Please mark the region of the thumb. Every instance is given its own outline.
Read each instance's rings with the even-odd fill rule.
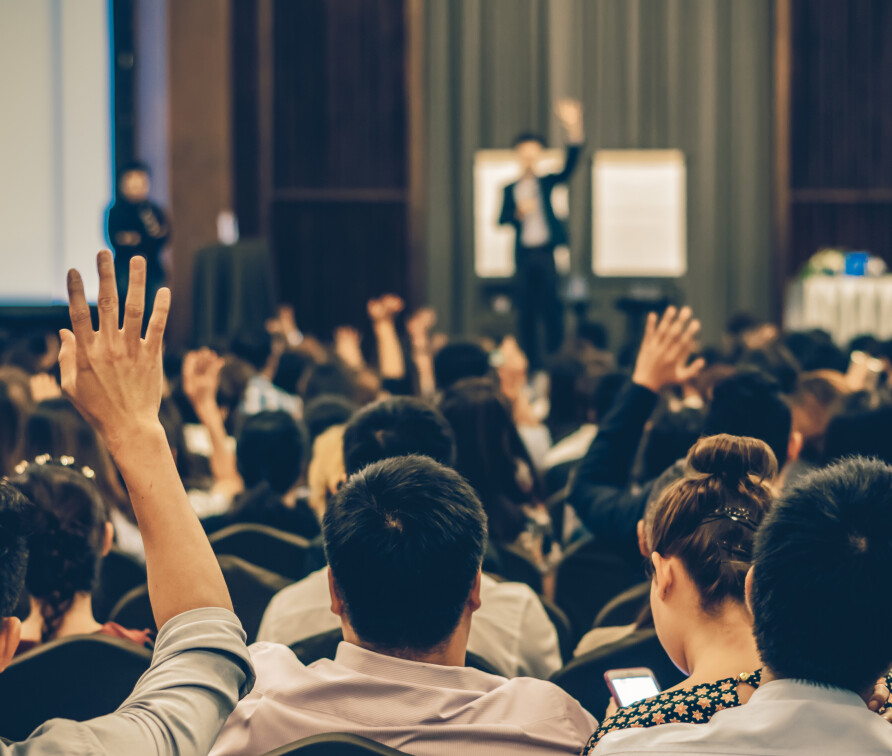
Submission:
[[[74,333],[68,329],[61,329],[59,333],[61,344],[58,358],[60,367],[61,387],[66,394],[70,394],[73,389],[77,370],[76,362],[77,342]]]

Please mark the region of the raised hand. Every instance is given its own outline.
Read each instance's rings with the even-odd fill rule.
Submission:
[[[582,140],[583,122],[583,110],[581,102],[578,100],[565,98],[558,101],[555,108],[555,112],[560,121],[567,132],[571,142],[578,142]]]
[[[414,343],[419,342],[427,342],[428,337],[431,330],[437,322],[436,312],[431,308],[427,307],[423,307],[412,314],[406,321],[406,329]]]
[[[379,298],[370,300],[367,306],[369,317],[375,323],[387,320],[392,320],[404,309],[405,305],[404,301],[399,296],[391,294],[386,294]]]
[[[355,370],[362,370],[365,366],[365,361],[361,347],[361,335],[357,329],[349,326],[341,326],[335,329],[334,340],[335,352],[347,366]]]
[[[196,410],[211,403],[216,404],[216,398],[219,385],[220,372],[225,362],[216,352],[207,348],[187,353],[183,361],[182,374],[184,392]]]
[[[162,357],[162,341],[170,306],[170,290],[162,287],[157,294],[145,337],[141,338],[145,300],[146,260],[138,255],[130,260],[130,283],[124,310],[123,328],[118,327],[119,307],[112,255],[104,249],[96,256],[99,275],[99,330],[94,333],[81,275],[73,268],[68,274],[69,311],[73,330],[63,329],[60,333],[62,344],[59,357],[62,389],[81,413],[99,431],[112,453],[126,439],[131,429],[139,430],[157,424],[163,384]]]
[[[683,307],[680,312],[674,307],[669,307],[660,320],[654,312],[648,316],[645,333],[632,377],[633,382],[657,392],[670,385],[682,384],[694,377],[704,367],[704,361],[699,359],[689,365],[688,361],[692,352],[695,338],[700,329],[700,322],[694,318],[690,307]]]

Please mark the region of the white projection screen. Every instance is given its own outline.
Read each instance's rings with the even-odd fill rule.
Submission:
[[[65,270],[77,266],[84,275],[88,296],[94,299],[98,284],[95,268],[95,252],[106,245],[103,218],[112,193],[111,160],[110,33],[109,0],[0,0],[0,225],[0,259],[4,265],[0,283],[0,305],[46,305],[65,301]]]

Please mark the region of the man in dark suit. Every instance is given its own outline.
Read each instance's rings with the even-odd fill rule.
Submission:
[[[580,155],[583,137],[582,106],[577,100],[561,100],[555,110],[567,133],[568,140],[565,166],[561,172],[540,176],[535,171],[545,147],[544,139],[537,134],[523,133],[515,139],[514,146],[522,171],[521,178],[505,187],[500,223],[513,225],[516,232],[515,251],[518,323],[518,337],[533,369],[542,367],[539,331],[539,320],[544,324],[548,354],[556,352],[563,342],[563,312],[558,293],[558,279],[555,261],[555,248],[568,244],[567,232],[562,222],[555,216],[551,197],[554,186],[569,181]]]

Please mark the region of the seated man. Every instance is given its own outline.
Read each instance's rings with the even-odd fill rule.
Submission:
[[[766,755],[812,754],[892,754],[892,725],[872,711],[865,702],[871,700],[875,681],[892,666],[892,650],[882,636],[871,629],[892,626],[892,608],[884,575],[892,561],[892,467],[873,459],[851,458],[809,475],[781,497],[757,534],[753,565],[746,579],[746,592],[754,617],[754,632],[763,664],[762,683],[745,706],[719,712],[706,724],[673,724],[655,728],[617,731],[603,737],[596,754],[643,754],[658,753]]]
[[[556,631],[536,594],[524,583],[500,582],[485,574],[481,578],[481,607],[471,623],[468,650],[480,656],[507,678],[525,675],[546,678],[561,667],[561,658]],[[411,454],[425,455],[447,466],[452,466],[455,458],[455,443],[449,424],[439,412],[420,400],[402,397],[386,400],[366,408],[352,418],[344,433],[344,462],[347,475],[351,475],[369,464],[383,459]],[[328,570],[327,566],[279,592],[272,600],[264,615],[258,634],[258,640],[292,645],[307,638],[340,627],[340,620],[331,610]]]
[[[426,457],[408,456],[376,462],[350,478],[329,504],[322,526],[329,565],[331,610],[339,616],[344,636],[334,660],[323,659],[305,667],[286,646],[259,642],[250,648],[258,677],[255,688],[228,720],[211,754],[260,754],[303,737],[331,731],[348,731],[421,756],[443,753],[460,747],[466,754],[530,753],[534,754],[579,753],[595,722],[579,703],[551,683],[524,677],[509,680],[463,666],[474,613],[481,605],[481,566],[486,540],[486,514],[472,489],[458,474]]]
[[[63,390],[103,438],[125,480],[144,540],[151,602],[159,631],[151,666],[117,712],[82,723],[63,720],[48,721],[25,741],[8,747],[0,744],[0,754],[106,754],[199,756],[206,754],[238,698],[250,689],[253,677],[242,628],[234,613],[220,568],[182,486],[158,415],[162,391],[162,339],[171,296],[167,288],[159,291],[144,341],[140,336],[143,319],[146,261],[137,255],[131,261],[123,330],[118,328],[119,309],[112,255],[106,251],[99,253],[99,332],[94,334],[80,274],[71,270],[68,279],[72,331],[63,330],[60,363]],[[22,587],[26,564],[25,541],[21,530],[23,497],[6,482],[0,482],[0,670],[6,669],[19,642],[22,626],[11,614]]]

